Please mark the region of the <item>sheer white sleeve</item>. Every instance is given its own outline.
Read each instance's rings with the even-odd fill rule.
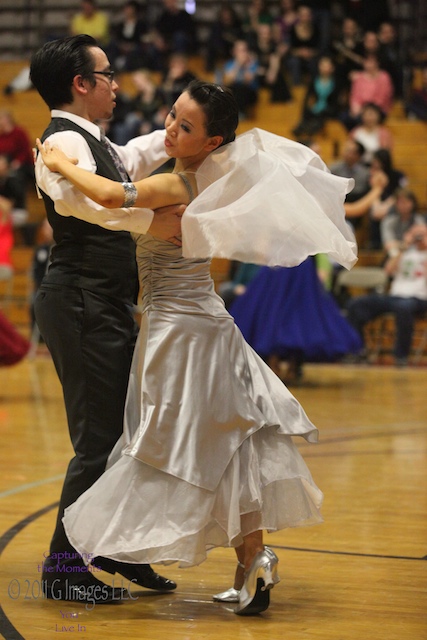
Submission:
[[[237,137],[236,141],[212,153],[199,168],[196,175],[199,194],[187,208],[182,219],[183,255],[189,258],[219,257],[272,266],[295,266],[311,255],[324,253],[346,268],[351,268],[357,259],[357,246],[353,231],[345,219],[344,202],[346,195],[354,186],[354,180],[332,175],[326,165],[315,152],[301,144],[259,129],[253,129]]]

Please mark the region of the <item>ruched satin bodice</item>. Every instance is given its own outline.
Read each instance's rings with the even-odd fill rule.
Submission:
[[[136,254],[139,278],[142,294],[142,312],[151,309],[195,314],[228,316],[222,299],[215,293],[213,281],[210,274],[210,260],[204,259],[183,259],[181,248],[169,242],[156,239],[149,235],[139,235],[133,234],[133,238],[136,243]]]

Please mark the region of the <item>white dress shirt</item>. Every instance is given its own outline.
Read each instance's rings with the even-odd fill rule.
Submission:
[[[75,217],[111,230],[125,230],[145,234],[151,224],[154,213],[151,209],[135,208],[106,209],[81,193],[79,190],[58,173],[52,172],[46,167],[39,153],[35,168],[36,182],[40,189],[54,201],[56,212],[61,215]],[[134,138],[126,145],[121,147],[113,144],[132,180],[137,181],[148,175],[169,159],[164,150],[164,131],[155,132]],[[53,134],[47,138],[51,145],[60,148],[67,156],[78,158],[78,166],[95,174],[96,164],[89,146],[84,138],[74,130],[65,130]],[[51,116],[70,120],[100,140],[101,130],[97,125],[79,116],[60,110],[52,110]]]

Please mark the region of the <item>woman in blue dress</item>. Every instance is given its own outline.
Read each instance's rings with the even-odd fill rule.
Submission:
[[[357,353],[361,347],[360,337],[342,314],[337,304],[319,278],[314,257],[310,257],[299,265],[291,268],[275,268],[263,267],[249,284],[245,293],[234,301],[230,308],[230,312],[246,340],[259,355],[268,362],[275,372],[281,375],[280,361],[290,362],[286,383],[298,381],[302,374],[302,366],[305,361],[314,362],[330,362],[335,361],[350,353]]]

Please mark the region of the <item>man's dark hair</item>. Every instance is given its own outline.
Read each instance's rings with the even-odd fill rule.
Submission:
[[[71,88],[74,76],[79,75],[85,78],[90,78],[94,69],[94,60],[91,54],[90,49],[98,46],[97,41],[89,35],[82,34],[48,42],[39,49],[32,57],[30,67],[30,79],[37,90],[50,109],[58,108],[64,105],[72,103],[73,99]]]

